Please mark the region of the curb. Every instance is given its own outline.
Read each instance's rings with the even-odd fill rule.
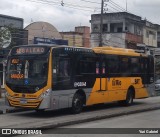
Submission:
[[[21,112],[30,111],[27,109],[20,108],[17,108],[13,109],[6,109],[3,111],[4,110],[0,110],[0,115],[3,114],[12,113]]]
[[[6,109],[6,113],[12,113],[19,112],[30,111],[27,109],[28,110],[21,108],[17,109]],[[4,114],[5,114],[5,113],[4,112]]]

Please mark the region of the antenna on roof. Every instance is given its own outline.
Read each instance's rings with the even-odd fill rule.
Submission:
[[[33,23],[33,19],[31,17],[31,23]]]
[[[127,11],[127,5],[128,7],[127,3],[128,5],[127,0],[126,1],[126,13]]]

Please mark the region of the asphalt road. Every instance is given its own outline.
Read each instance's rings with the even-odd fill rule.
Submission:
[[[33,110],[34,111],[29,111],[13,113],[9,113],[0,115],[0,128],[53,128],[71,124],[86,122],[108,118],[124,115],[151,110],[158,109],[160,109],[160,97],[154,97],[150,98],[138,100],[135,100],[135,102],[133,106],[127,107],[118,106],[117,103],[113,103],[100,106],[85,107],[82,113],[80,114],[74,115],[70,114],[70,113],[69,109],[56,111],[48,111],[44,113],[37,113]]]
[[[97,121],[78,124],[73,125],[69,126],[65,126],[64,128],[96,128],[140,128],[138,129],[145,128],[159,128],[159,134],[160,132],[160,110],[156,110],[152,111],[149,111],[136,114],[127,115],[123,116],[118,116],[120,117],[113,118],[102,120],[97,120]]]
[[[70,134],[66,134],[61,130],[63,133],[57,134],[51,134],[51,133],[55,133],[53,131],[53,129],[48,130],[44,133],[50,133],[50,134],[39,135],[34,135],[34,137],[55,137],[53,136],[60,137],[102,137],[100,136],[105,137],[158,137],[160,133],[160,114],[160,110],[156,110],[154,111],[149,111],[136,114],[127,115],[123,116],[116,117],[108,119],[99,120],[91,122],[89,122],[81,124],[77,124],[69,126],[61,127],[62,128],[68,128],[67,131],[69,131]],[[107,131],[105,131],[109,128],[114,128],[112,134],[107,134]],[[140,133],[140,131],[143,133],[139,134],[128,134],[129,131],[133,131],[132,130],[138,131],[135,133]],[[76,134],[75,135],[76,131],[84,133],[84,129],[87,133],[88,134]],[[152,131],[147,128],[152,128],[155,132],[155,134],[153,134],[151,132]],[[122,132],[122,134],[116,134],[119,132],[123,131],[124,128],[126,132]],[[97,134],[99,133],[100,130],[101,132],[101,134]],[[128,129],[130,128],[135,128],[133,129]],[[158,130],[157,131],[157,128],[159,128]],[[158,135],[157,133],[156,135],[157,132],[158,131]]]

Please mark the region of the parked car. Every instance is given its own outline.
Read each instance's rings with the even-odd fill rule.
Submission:
[[[156,92],[158,90],[160,90],[160,79],[159,79],[157,80],[156,80],[155,84],[155,88]]]

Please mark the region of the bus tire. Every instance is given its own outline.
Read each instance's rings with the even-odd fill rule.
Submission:
[[[73,98],[72,102],[72,106],[71,110],[73,114],[77,114],[81,112],[83,107],[83,98],[80,94],[76,93]]]
[[[120,101],[119,102],[120,105],[129,106],[133,104],[134,95],[134,91],[132,89],[128,89],[127,96],[126,95],[126,100]]]
[[[126,106],[129,106],[133,104],[134,94],[133,90],[131,89],[129,89],[127,93],[127,95],[126,99],[124,103]]]

